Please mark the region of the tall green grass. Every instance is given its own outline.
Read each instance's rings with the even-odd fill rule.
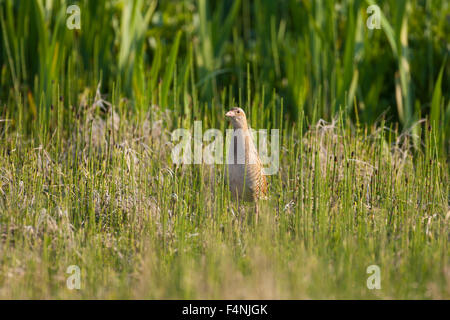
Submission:
[[[253,78],[250,84],[256,93],[264,87],[265,101],[270,100],[274,89],[285,102],[285,114],[294,122],[302,111],[313,122],[321,117],[329,121],[341,107],[355,120],[373,125],[382,115],[390,123],[399,122],[404,130],[412,129],[415,121],[440,114],[438,126],[448,126],[448,82],[449,64],[447,59],[449,26],[446,22],[450,8],[446,1],[377,1],[381,9],[381,29],[369,30],[366,25],[368,7],[373,1],[350,0],[344,1],[223,1],[217,3],[205,1],[81,1],[77,2],[81,9],[81,30],[70,30],[65,27],[67,15],[65,11],[70,1],[23,1],[1,0],[0,5],[1,35],[0,60],[2,69],[1,98],[3,105],[24,103],[23,117],[27,127],[44,112],[46,123],[53,90],[58,90],[65,97],[64,110],[75,103],[74,97],[87,87],[95,88],[101,80],[103,92],[113,94],[113,87],[130,101],[130,107],[145,113],[151,104],[161,102],[163,108],[174,109],[173,99],[187,101],[186,92],[196,91],[201,108],[212,100],[219,101],[224,90],[231,90],[238,103],[245,104],[250,97],[245,98],[248,66]],[[18,117],[18,108],[7,107],[8,113]],[[432,101],[435,90],[442,92],[439,101]],[[77,80],[73,83],[67,82],[73,75]],[[441,69],[443,81],[437,80]],[[450,140],[447,133],[442,141]]]
[[[81,1],[81,30],[67,30],[65,9],[72,1],[0,1],[0,298],[446,298],[450,296],[448,145],[450,124],[448,44],[448,4],[444,1],[380,1],[382,30],[368,30],[365,26],[369,1],[182,1]],[[239,208],[230,198],[223,165],[174,166],[170,155],[173,145],[169,133],[180,127],[192,129],[195,120],[201,120],[204,128],[227,129],[223,115],[228,106],[243,106],[252,128],[280,129],[280,171],[269,179],[269,197],[261,202],[261,220],[256,224],[251,206]],[[381,268],[381,290],[368,290],[366,268],[374,264]],[[81,267],[81,290],[70,291],[66,286],[69,265]]]
[[[344,112],[340,112],[333,123],[319,122],[313,126],[304,126],[302,121],[290,128],[282,126],[279,173],[269,178],[269,197],[260,203],[260,221],[255,224],[252,204],[238,208],[230,198],[223,165],[196,165],[176,166],[172,162],[170,132],[179,120],[171,114],[154,109],[141,120],[135,113],[128,114],[113,104],[111,112],[105,119],[100,112],[98,95],[80,116],[69,119],[73,126],[71,132],[59,128],[45,145],[38,145],[8,124],[3,127],[0,143],[0,297],[5,298],[381,298],[446,298],[450,297],[448,232],[449,222],[448,191],[448,164],[442,160],[436,144],[436,132],[426,123],[417,124],[423,132],[423,151],[413,155],[412,137],[386,126],[384,121],[373,127],[360,126],[353,130]],[[280,102],[273,101],[275,114],[256,108],[249,111],[255,128],[278,127]],[[77,265],[81,270],[81,290],[70,290],[66,287],[67,267]],[[381,290],[368,290],[366,268],[377,264],[381,270]],[[205,129],[213,121],[209,113],[200,118]],[[52,121],[59,118],[60,108],[50,111]],[[192,120],[183,124],[192,129]]]

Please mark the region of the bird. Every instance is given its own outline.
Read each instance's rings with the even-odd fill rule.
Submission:
[[[256,217],[258,221],[259,211],[258,200],[262,197],[266,195],[268,186],[266,178],[263,172],[263,167],[248,127],[247,120],[244,110],[238,107],[234,107],[225,114],[233,126],[233,139],[230,144],[228,154],[228,167],[229,187],[233,199],[236,199],[255,203]]]

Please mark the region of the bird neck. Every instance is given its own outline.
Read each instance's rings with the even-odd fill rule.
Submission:
[[[237,130],[248,131],[248,126],[246,123],[242,125],[240,124],[233,127],[235,132]]]

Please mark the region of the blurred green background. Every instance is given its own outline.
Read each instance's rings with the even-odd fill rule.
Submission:
[[[425,117],[441,127],[440,146],[447,149],[450,135],[449,72],[450,5],[447,0],[417,1],[393,0],[375,2],[381,7],[381,29],[369,30],[366,24],[368,6],[376,3],[372,0],[314,1],[262,1],[205,1],[134,1],[0,0],[0,71],[0,118],[13,119],[29,132],[33,132],[33,123],[52,125],[46,115],[59,97],[64,108],[63,121],[70,122],[80,103],[80,95],[87,87],[94,91],[101,81],[101,92],[110,100],[126,98],[129,112],[143,115],[156,103],[163,109],[178,110],[179,116],[195,110],[206,112],[226,109],[224,96],[245,108],[252,106],[264,108],[274,99],[281,100],[286,121],[296,121],[302,111],[310,123],[322,118],[329,120],[342,108],[353,122],[372,124],[383,118],[405,130],[413,128],[415,122]],[[81,9],[81,30],[70,30],[65,25],[70,15],[65,10],[74,3]]]

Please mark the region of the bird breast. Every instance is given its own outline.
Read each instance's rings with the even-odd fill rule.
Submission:
[[[256,200],[259,196],[259,192],[262,175],[262,167],[260,163],[259,157],[251,136],[249,130],[234,130],[228,153],[228,165],[230,190],[234,198],[237,197],[242,198],[247,201],[251,201]]]

